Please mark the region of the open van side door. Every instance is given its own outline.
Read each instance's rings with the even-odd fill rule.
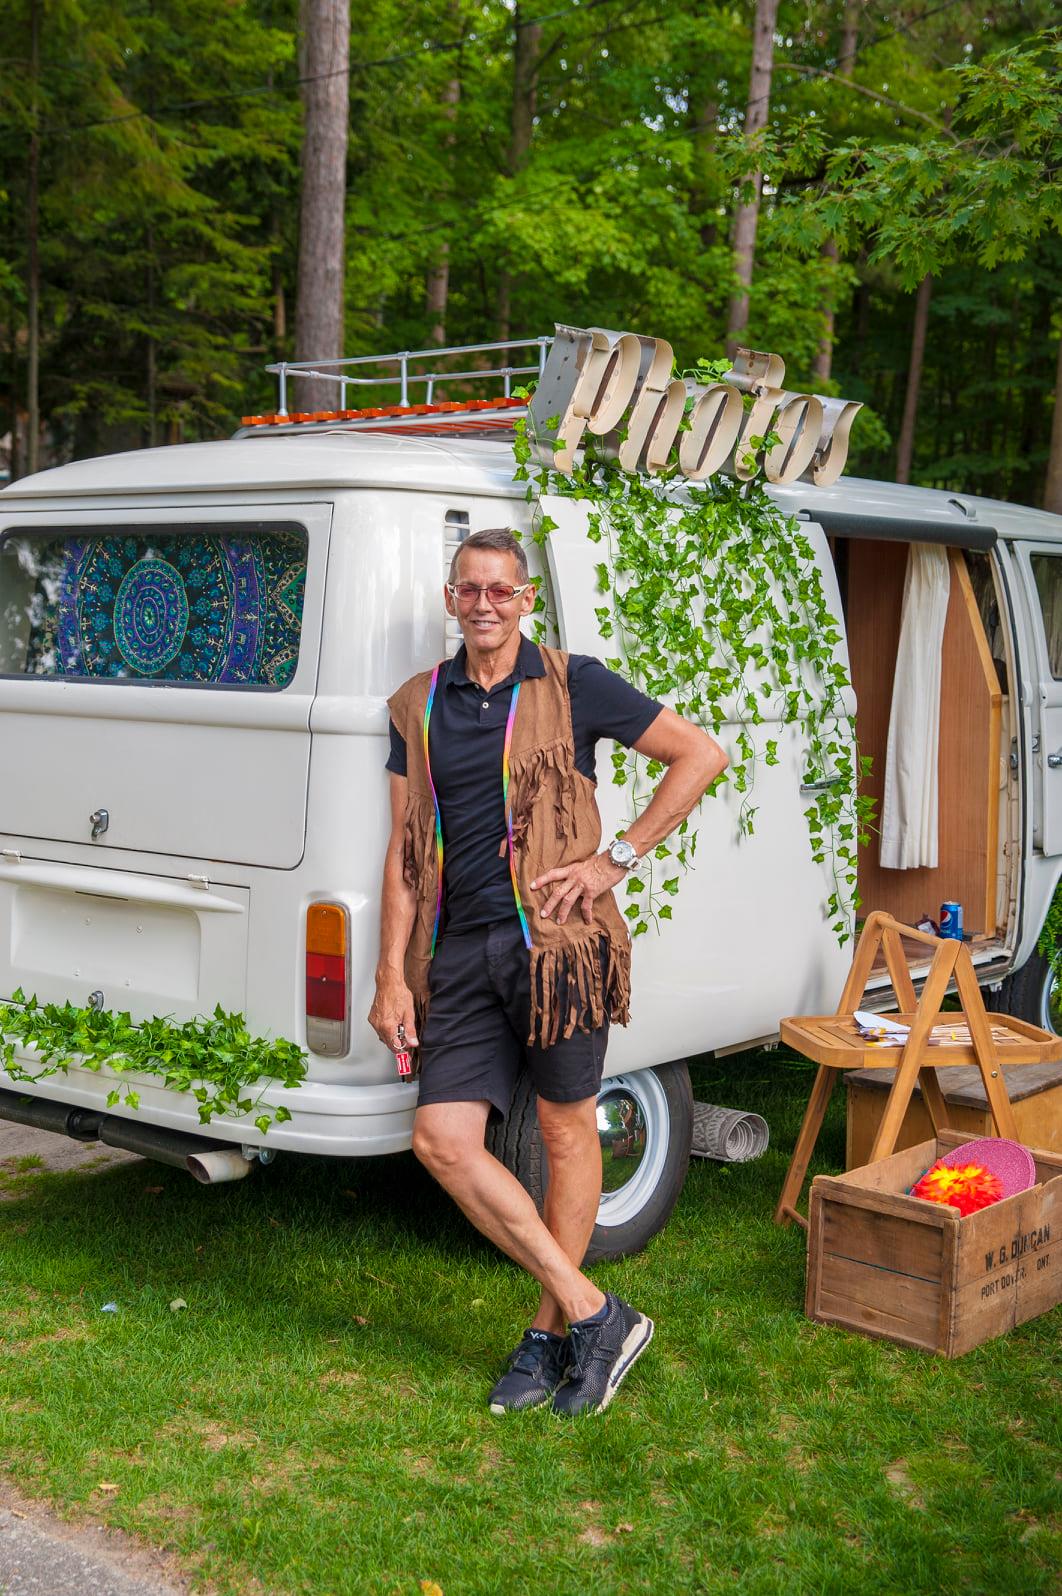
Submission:
[[[1032,757],[1033,816],[1032,837],[1034,849],[1047,856],[1062,855],[1062,544],[1020,541],[1012,545],[1026,602],[1028,622],[1025,666],[1032,712]]]

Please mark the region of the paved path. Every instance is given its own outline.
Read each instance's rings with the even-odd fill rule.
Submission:
[[[53,1518],[40,1508],[25,1504],[17,1509],[0,1504],[0,1592],[5,1596],[185,1596],[189,1585],[173,1582],[173,1576],[163,1565],[163,1557],[103,1526],[75,1527]],[[0,1503],[8,1494],[0,1485]]]
[[[44,1168],[54,1171],[74,1169],[88,1165],[98,1168],[135,1159],[137,1155],[121,1150],[107,1147],[98,1142],[82,1143],[69,1137],[35,1129],[0,1119],[0,1167],[7,1161],[34,1155],[40,1159]],[[5,1166],[10,1170],[14,1166],[9,1163]]]

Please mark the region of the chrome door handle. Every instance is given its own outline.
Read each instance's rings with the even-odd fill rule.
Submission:
[[[1062,768],[1062,751],[1048,754],[1047,761],[1049,768],[1054,769]]]
[[[829,790],[841,783],[842,778],[839,774],[819,781],[801,783],[800,792],[803,794]],[[1059,758],[1062,764],[1062,754]]]

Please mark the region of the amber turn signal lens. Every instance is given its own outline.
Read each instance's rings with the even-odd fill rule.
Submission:
[[[307,953],[342,956],[347,953],[347,911],[343,906],[329,903],[315,903],[307,908],[306,947]]]

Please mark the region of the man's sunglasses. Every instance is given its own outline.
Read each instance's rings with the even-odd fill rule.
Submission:
[[[510,602],[535,584],[527,582],[519,586],[497,583],[483,586],[466,582],[452,583],[447,582],[447,589],[456,602],[463,604],[470,604],[476,601],[480,592],[485,593],[492,604],[499,605]]]

